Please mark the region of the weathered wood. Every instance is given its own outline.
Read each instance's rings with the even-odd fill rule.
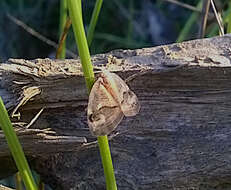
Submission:
[[[118,50],[105,54],[93,56],[92,60],[97,71],[103,66],[118,73],[122,78],[127,79],[129,86],[137,94],[141,104],[141,111],[135,118],[125,118],[111,138],[111,146],[118,187],[118,189],[180,189],[231,189],[231,143],[230,139],[231,133],[231,42],[231,34],[226,36],[192,41],[177,44],[133,50]],[[31,61],[12,59],[5,63],[0,64],[0,71],[2,79],[0,83],[0,93],[10,113],[21,142],[33,168],[40,173],[44,181],[56,189],[105,189],[103,171],[95,139],[90,135],[87,125],[86,115],[87,95],[79,61],[75,60],[59,60],[39,59]],[[0,134],[0,160],[10,155],[2,134]],[[25,128],[42,108],[44,109],[29,129]],[[0,176],[2,176],[0,165]]]
[[[9,188],[5,186],[1,185],[0,186],[0,190],[14,190],[11,188]]]

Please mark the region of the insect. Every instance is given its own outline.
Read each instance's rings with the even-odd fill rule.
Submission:
[[[136,115],[140,109],[140,105],[137,97],[134,92],[132,92],[124,81],[115,73],[111,73],[107,70],[103,70],[94,84],[91,90],[89,97],[87,116],[88,120],[88,124],[91,132],[93,136],[102,136],[110,134],[118,125],[121,121],[123,119],[124,115],[128,117]]]

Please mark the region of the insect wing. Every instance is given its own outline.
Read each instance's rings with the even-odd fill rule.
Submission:
[[[110,78],[113,78],[111,79],[110,79],[112,83],[114,83],[115,88],[111,90],[113,91],[114,89],[114,93],[113,95],[117,101],[120,105],[121,109],[125,116],[132,116],[136,115],[139,111],[140,109],[140,105],[137,97],[134,92],[130,90],[127,84],[117,75],[113,73],[109,73],[111,74]],[[113,81],[111,80],[113,79]],[[113,86],[112,84],[111,86]]]
[[[97,81],[94,84],[90,93],[88,107],[88,114],[87,112],[88,123],[90,130],[93,136],[102,136],[110,134],[118,125],[123,118],[124,116],[118,103],[107,90],[103,84],[103,80],[100,76]]]

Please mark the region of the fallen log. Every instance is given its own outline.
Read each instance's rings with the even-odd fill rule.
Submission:
[[[231,127],[231,34],[226,36],[196,40],[176,44],[133,50],[116,50],[109,53],[96,55],[92,57],[96,74],[103,67],[120,75],[137,95],[141,104],[140,112],[136,117],[125,118],[117,129],[110,137],[110,142],[116,177],[119,189],[158,189],[162,190],[169,189],[185,190],[190,189],[231,189]],[[56,190],[67,189],[105,189],[103,171],[95,137],[91,136],[87,125],[86,110],[88,98],[79,60],[61,60],[39,59],[34,60],[10,59],[5,63],[0,64],[0,93],[8,110],[15,128],[32,167],[39,173],[44,181]],[[0,177],[15,173],[15,169],[3,134],[0,132],[0,163],[9,163],[0,166]]]
[[[0,190],[14,190],[11,188],[9,188],[2,185],[0,185]]]

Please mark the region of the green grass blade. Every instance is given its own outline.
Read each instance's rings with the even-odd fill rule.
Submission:
[[[184,41],[187,37],[188,33],[190,32],[191,28],[196,21],[198,17],[199,13],[198,15],[198,12],[193,12],[190,17],[187,21],[184,27],[181,31],[176,41],[178,43]],[[198,3],[196,8],[199,9],[200,9],[202,8],[202,4],[203,0],[200,0],[199,3]]]
[[[128,19],[128,27],[126,37],[127,39],[126,40],[128,44],[132,42],[133,25],[133,19],[135,10],[134,9],[134,2],[133,0],[129,0],[129,15],[130,15]]]
[[[231,2],[229,2],[228,11],[227,12],[227,16],[225,17],[228,17],[224,19],[225,21],[226,23],[227,21],[227,33],[231,33]]]
[[[30,169],[26,159],[22,148],[17,137],[12,125],[5,107],[1,97],[0,98],[0,125],[3,131],[7,141],[9,147],[15,161],[17,167],[27,190],[37,190],[37,187],[34,180]]]
[[[91,61],[87,40],[85,34],[82,18],[81,7],[81,0],[68,0],[68,6],[74,32],[76,41],[78,48],[79,54],[81,61],[83,69],[85,79],[88,90],[89,93],[92,87],[94,83],[94,76],[93,67],[91,63]],[[102,137],[98,137],[98,142],[102,161],[103,167],[104,168],[107,190],[117,190],[113,167],[111,157],[108,141],[107,136],[100,136]]]
[[[106,33],[97,33],[96,31],[95,35],[95,39],[98,39],[111,42],[115,44],[119,44],[125,46],[129,48],[139,48],[147,46],[148,46],[152,45],[144,42],[133,41],[131,38],[129,41],[127,37],[124,37],[126,38],[121,37]]]
[[[91,19],[87,35],[88,46],[90,47],[90,46],[92,42],[95,29],[98,19],[99,14],[102,6],[103,0],[97,0],[95,4],[95,5]]]

